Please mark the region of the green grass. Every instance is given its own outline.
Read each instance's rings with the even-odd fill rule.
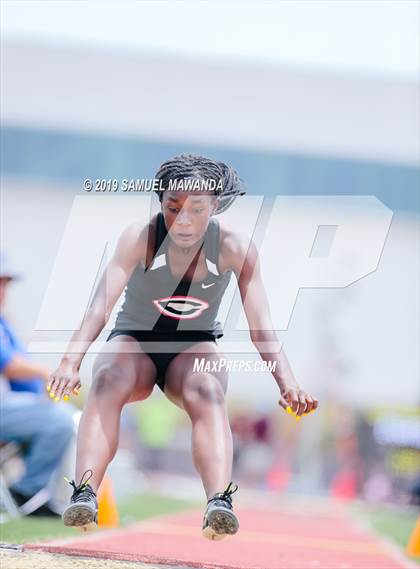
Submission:
[[[63,525],[60,519],[37,518],[33,517],[27,517],[8,522],[0,525],[0,542],[17,544],[62,537],[74,537],[82,534],[73,528],[68,528]],[[118,507],[121,523],[123,525],[155,516],[160,514],[180,512],[195,506],[194,502],[169,498],[146,493],[133,495],[119,502]]]
[[[401,512],[396,515],[390,512],[377,511],[370,514],[370,520],[373,528],[379,533],[390,538],[404,549],[408,542],[410,536],[415,526],[416,520],[415,514],[406,512]]]
[[[202,508],[202,502],[198,503],[193,501],[176,499],[150,494],[137,494],[122,502],[119,511],[123,523],[142,520],[156,515],[180,512],[196,506]]]
[[[361,514],[367,518],[372,528],[379,534],[388,538],[403,549],[405,549],[411,534],[415,526],[418,515],[414,508],[405,510],[390,506],[373,506],[359,505],[354,508],[357,514]]]

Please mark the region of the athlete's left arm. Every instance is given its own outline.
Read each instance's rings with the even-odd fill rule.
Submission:
[[[228,263],[235,274],[237,278],[243,305],[249,326],[251,339],[264,361],[273,362],[274,371],[272,373],[279,387],[281,395],[279,403],[285,410],[289,405],[298,416],[316,409],[319,401],[300,388],[295,378],[281,344],[273,327],[267,296],[262,280],[258,252],[255,244],[251,241],[250,245],[245,245],[243,239],[233,237],[225,248],[230,259]]]

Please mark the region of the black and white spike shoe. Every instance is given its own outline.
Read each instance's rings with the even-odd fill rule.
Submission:
[[[87,470],[83,475],[79,484],[76,485],[75,481],[68,481],[69,483],[74,489],[71,499],[71,504],[63,511],[62,518],[65,526],[87,526],[93,523],[97,523],[98,504],[96,494],[92,488],[88,483],[93,474],[92,470]],[[91,473],[85,481],[84,479],[87,473]]]
[[[233,535],[239,530],[239,523],[237,518],[233,511],[232,500],[232,494],[238,490],[238,486],[230,482],[228,486],[224,492],[216,494],[208,500],[206,511],[204,515],[202,531],[203,536],[210,540],[220,540],[229,535]]]

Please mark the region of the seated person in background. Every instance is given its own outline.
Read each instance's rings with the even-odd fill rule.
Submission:
[[[9,489],[20,507],[42,490],[47,490],[53,474],[60,462],[74,434],[73,407],[62,403],[54,403],[47,397],[44,383],[49,379],[49,370],[44,366],[31,361],[3,315],[7,287],[18,275],[7,266],[5,257],[0,253],[0,387],[1,394],[0,439],[4,442],[13,441],[24,446],[27,450],[24,456],[25,474]],[[51,504],[47,503],[30,512],[35,515],[58,516],[61,512],[54,512]]]

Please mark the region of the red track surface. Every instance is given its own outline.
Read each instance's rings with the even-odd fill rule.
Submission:
[[[374,536],[355,527],[344,511],[335,512],[315,511],[310,514],[305,511],[267,506],[263,509],[236,508],[242,527],[237,535],[218,542],[210,542],[202,538],[200,530],[202,513],[197,512],[160,517],[119,530],[98,533],[81,538],[79,533],[73,541],[57,541],[48,543],[27,545],[27,548],[68,554],[200,568],[259,569],[399,569],[409,567],[409,562],[396,558],[384,544]]]

